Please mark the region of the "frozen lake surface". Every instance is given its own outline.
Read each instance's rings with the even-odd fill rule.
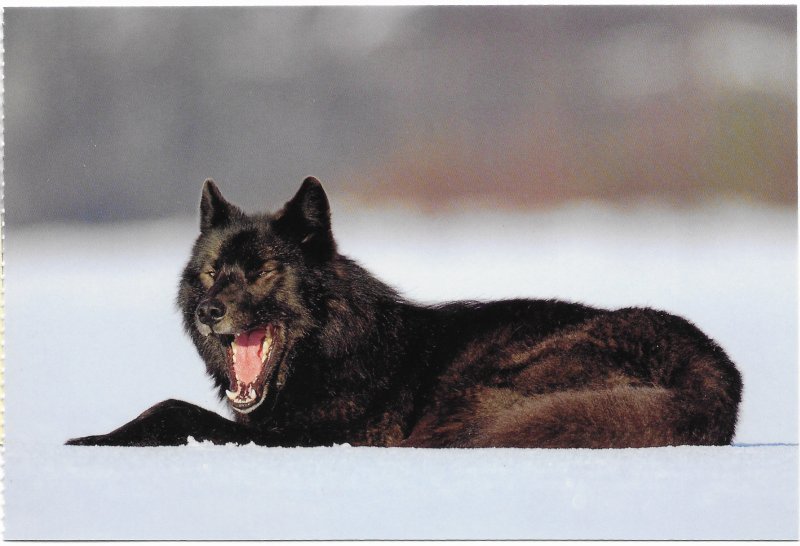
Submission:
[[[797,252],[795,212],[731,204],[686,211],[650,208],[625,211],[585,204],[543,213],[454,212],[441,216],[421,216],[407,210],[361,211],[334,201],[334,229],[341,250],[411,298],[422,302],[513,297],[560,298],[606,307],[653,306],[685,316],[718,341],[742,371],[745,389],[735,447],[688,447],[635,450],[409,450],[348,447],[297,449],[197,445],[180,448],[74,448],[61,445],[66,438],[109,431],[165,398],[180,398],[226,414],[216,399],[192,345],[183,334],[173,302],[178,276],[197,230],[194,219],[107,226],[42,226],[8,230],[6,237],[6,400],[5,537],[9,539],[505,538],[686,538],[797,539]]]

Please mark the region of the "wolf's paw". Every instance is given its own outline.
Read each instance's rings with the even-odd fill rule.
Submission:
[[[74,438],[69,440],[65,442],[65,445],[86,446],[113,445],[109,443],[105,435],[92,435],[94,436],[89,436]]]

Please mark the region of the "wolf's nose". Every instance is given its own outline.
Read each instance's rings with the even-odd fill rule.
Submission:
[[[203,323],[210,326],[220,321],[225,316],[226,308],[224,304],[217,300],[205,300],[198,305],[196,312],[198,320]]]

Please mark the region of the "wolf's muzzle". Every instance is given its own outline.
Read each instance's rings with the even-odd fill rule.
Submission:
[[[196,310],[196,314],[198,321],[209,326],[212,326],[220,322],[227,312],[225,305],[221,301],[214,299],[207,300],[202,301],[198,306]]]

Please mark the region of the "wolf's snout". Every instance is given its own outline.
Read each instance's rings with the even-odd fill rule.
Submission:
[[[226,308],[224,304],[218,300],[203,300],[198,306],[196,311],[197,319],[202,323],[211,326],[219,322],[226,315]]]

